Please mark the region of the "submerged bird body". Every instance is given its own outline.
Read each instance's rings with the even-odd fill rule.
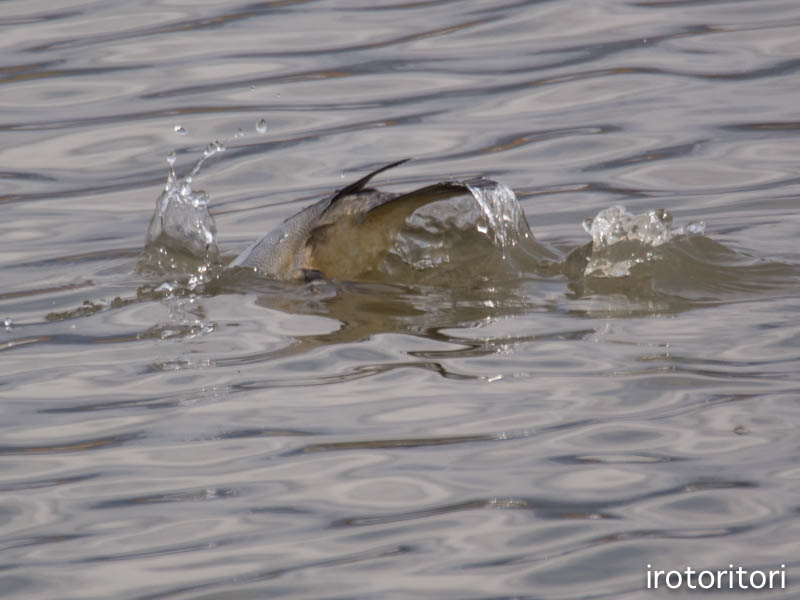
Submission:
[[[251,268],[269,276],[284,280],[307,278],[316,274],[335,279],[351,279],[375,269],[391,247],[406,218],[419,208],[434,201],[469,192],[467,184],[456,182],[439,183],[404,194],[387,193],[366,187],[372,177],[406,161],[399,161],[376,170],[334,194],[298,212],[242,252],[229,266]]]

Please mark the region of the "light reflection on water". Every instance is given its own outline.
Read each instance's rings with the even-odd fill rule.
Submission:
[[[0,22],[4,64],[0,72],[0,205],[0,319],[12,321],[0,330],[0,587],[9,597],[58,598],[443,597],[637,598],[643,594],[646,563],[665,569],[786,566],[790,583],[797,564],[798,301],[797,55],[800,12],[795,2],[561,2],[423,2],[380,5],[298,2],[226,5],[6,2]],[[213,139],[228,139],[228,151],[206,165],[193,184],[209,192],[224,255],[234,254],[289,215],[375,166],[411,155],[416,159],[377,182],[393,192],[451,178],[492,177],[515,189],[537,240],[565,254],[588,241],[580,222],[617,203],[636,214],[663,207],[681,224],[703,219],[709,236],[669,248],[651,287],[640,289],[535,274],[474,289],[393,287],[374,283],[297,285],[258,280],[192,295],[171,294],[133,272],[154,201],[163,187],[170,150],[180,174]]]

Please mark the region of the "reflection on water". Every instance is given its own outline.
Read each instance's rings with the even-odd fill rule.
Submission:
[[[425,2],[380,4],[300,1],[234,5],[6,2],[0,21],[1,188],[0,391],[0,589],[11,598],[408,598],[637,598],[643,595],[647,563],[657,569],[786,568],[790,588],[769,596],[790,599],[797,537],[798,310],[797,45],[800,11],[794,1],[770,0],[713,3],[606,0],[593,2]],[[381,165],[409,155],[415,159],[372,182],[390,194],[485,176],[504,184],[476,194],[495,207],[487,215],[468,192],[424,207],[408,218],[378,271],[358,280],[282,281],[218,267],[291,215]],[[150,237],[160,249],[136,270],[154,200],[164,188],[164,154],[171,151],[172,185],[161,198],[188,199],[186,219],[159,220]],[[211,139],[227,148],[185,179]],[[195,243],[175,249],[163,228]]]

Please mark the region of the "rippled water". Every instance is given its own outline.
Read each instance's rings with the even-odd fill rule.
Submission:
[[[800,129],[800,7],[795,0],[694,1],[690,0],[331,2],[9,2],[0,9],[0,206],[0,588],[14,598],[640,598],[660,595],[645,588],[646,569],[786,568],[788,587],[769,598],[796,597],[800,500],[800,326],[798,133]],[[193,189],[207,191],[225,260],[308,204],[383,164],[410,156],[414,160],[375,179],[381,190],[402,191],[444,180],[488,176],[514,189],[537,241],[567,265],[557,273],[499,259],[472,238],[437,234],[423,214],[396,251],[413,263],[419,247],[451,242],[459,264],[420,260],[421,278],[402,287],[385,282],[278,282],[259,277],[189,285],[163,273],[135,270],[155,202],[164,188],[170,152],[181,176],[216,139],[228,146],[193,178]],[[582,222],[617,204],[635,215],[665,208],[678,226],[704,220],[705,236],[688,236],[646,251],[619,244],[591,256]],[[592,256],[616,263],[646,255],[629,277],[586,276]]]

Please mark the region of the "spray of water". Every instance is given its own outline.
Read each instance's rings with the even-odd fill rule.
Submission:
[[[212,142],[206,147],[202,155],[184,177],[177,177],[174,166],[176,158],[174,151],[168,155],[169,172],[164,190],[156,202],[156,208],[147,233],[145,261],[149,270],[162,273],[177,272],[190,276],[189,289],[208,280],[221,266],[214,217],[209,213],[207,193],[192,189],[193,179],[208,159],[226,150],[223,142]],[[599,212],[595,218],[584,221],[584,228],[592,237],[592,251],[585,264],[584,276],[612,278],[628,276],[635,265],[658,260],[658,254],[652,250],[680,235],[696,235],[704,233],[705,223],[695,222],[673,229],[671,215],[662,209],[636,215],[629,213],[621,206],[613,206]],[[501,252],[504,261],[509,250],[522,243],[535,243],[523,211],[513,191],[503,184],[489,179],[482,178],[464,182],[475,201],[479,214],[461,210],[452,222],[470,227],[482,234]],[[412,235],[400,238],[393,249],[395,254],[411,267],[428,269],[451,262],[451,256],[445,240],[447,228],[424,226],[419,240]],[[256,123],[255,130],[262,135],[267,132],[267,123],[262,119]],[[239,140],[244,134],[240,128],[234,137]]]
[[[522,209],[513,191],[504,184],[488,179],[481,179],[465,183],[482,211],[482,218],[476,228],[491,239],[495,246],[501,249],[518,244],[521,236],[527,239],[531,235]]]
[[[622,206],[617,205],[600,211],[594,219],[587,219],[583,224],[584,228],[592,237],[592,251],[584,272],[585,276],[613,278],[629,276],[632,268],[636,265],[657,260],[657,255],[650,250],[668,242],[680,235],[702,235],[705,230],[705,223],[701,221],[688,223],[684,227],[672,228],[672,217],[666,210],[658,209],[635,215],[630,213]]]
[[[190,270],[205,273],[220,262],[220,257],[216,237],[216,224],[213,217],[208,210],[208,196],[205,192],[192,190],[192,181],[206,160],[218,153],[223,152],[226,147],[220,142],[215,142],[208,145],[187,175],[181,178],[177,176],[174,169],[175,156],[173,152],[166,158],[170,168],[164,190],[156,202],[156,208],[149,226],[146,239],[146,249],[151,257],[168,259],[159,264],[170,271],[170,253],[178,253],[198,261],[198,268]]]

